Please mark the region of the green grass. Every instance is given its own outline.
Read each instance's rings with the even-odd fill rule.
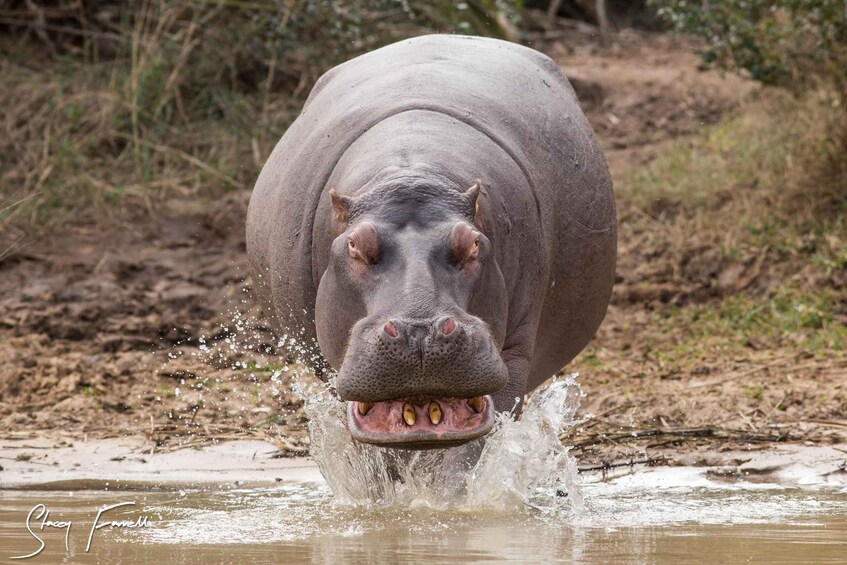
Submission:
[[[747,355],[752,347],[756,349],[780,350],[793,355],[811,355],[817,358],[842,357],[847,351],[847,325],[834,312],[838,297],[837,293],[829,289],[813,291],[783,286],[765,297],[743,293],[705,304],[694,304],[675,309],[667,316],[654,315],[651,321],[661,333],[671,334],[679,337],[672,343],[650,353],[657,359],[672,365],[684,365],[701,358],[713,356],[718,350],[727,355]]]
[[[760,100],[745,105],[736,116],[703,130],[695,138],[676,142],[646,166],[635,171],[616,188],[623,205],[637,208],[661,223],[678,224],[679,230],[666,229],[670,239],[689,241],[693,238],[710,239],[725,260],[737,259],[754,250],[766,248],[782,255],[807,254],[818,263],[833,270],[847,264],[847,120],[844,111],[844,101],[835,91],[823,89],[796,98],[777,90],[767,89],[760,96]]]
[[[292,368],[288,363],[274,363],[272,362],[259,365],[254,361],[249,360],[243,370],[254,372],[258,372],[273,373],[278,371],[285,372],[291,370]]]
[[[835,318],[834,311],[836,294],[831,290],[812,292],[782,287],[772,296],[765,300],[752,303],[744,297],[734,297],[726,301],[720,311],[720,317],[736,335],[749,332],[768,335],[773,338],[791,336],[800,348],[816,352],[837,351],[844,351],[847,346],[847,325]]]

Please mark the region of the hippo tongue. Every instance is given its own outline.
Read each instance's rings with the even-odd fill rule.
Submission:
[[[442,398],[393,400],[370,403],[353,401],[348,403],[348,427],[353,437],[359,441],[387,446],[410,448],[437,448],[460,444],[488,433],[493,426],[494,420],[493,402],[490,396],[481,396],[468,399]]]

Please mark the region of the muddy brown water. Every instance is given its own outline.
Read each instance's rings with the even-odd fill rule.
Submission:
[[[68,563],[240,563],[249,561],[355,563],[429,562],[433,563],[503,561],[521,563],[544,562],[602,563],[614,562],[665,563],[844,563],[847,558],[847,490],[841,486],[802,488],[770,483],[716,480],[695,468],[641,470],[610,479],[601,476],[587,477],[581,488],[587,504],[578,514],[559,515],[527,507],[504,510],[433,509],[425,504],[397,507],[337,504],[315,468],[310,476],[282,480],[276,487],[218,490],[147,491],[142,483],[124,491],[111,490],[105,483],[85,483],[89,490],[77,490],[72,482],[60,486],[61,490],[1,490],[0,497],[0,557],[4,560],[36,551],[40,543],[25,528],[27,514],[40,503],[49,509],[51,522],[72,522],[66,551],[64,529],[48,527],[40,531],[36,512],[30,522],[35,535],[46,543],[42,553],[21,562]],[[125,502],[135,503],[103,512],[97,524],[119,521],[147,525],[137,529],[102,527],[93,533],[89,552],[85,548],[99,508]]]

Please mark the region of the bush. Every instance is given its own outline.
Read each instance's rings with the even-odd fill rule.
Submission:
[[[92,63],[119,60],[126,69],[143,67],[143,76],[139,76],[139,104],[151,110],[151,115],[160,114],[173,102],[168,95],[179,89],[185,103],[214,109],[211,88],[244,91],[266,88],[300,95],[325,69],[353,56],[403,38],[430,32],[463,33],[501,37],[513,35],[520,4],[503,0],[473,0],[457,3],[438,0],[411,3],[405,0],[353,0],[345,3],[328,0],[165,0],[127,3],[117,0],[95,0],[86,2],[17,0],[0,15],[0,30],[23,40],[34,40],[47,46],[54,59],[65,58]]]
[[[715,62],[729,68],[745,70],[755,79],[768,84],[778,84],[804,88],[819,79],[835,80],[843,90],[847,76],[847,4],[842,0],[715,0],[711,1],[689,0],[650,0],[659,10],[659,14],[678,31],[695,34],[705,39],[706,46],[701,53],[707,62]]]

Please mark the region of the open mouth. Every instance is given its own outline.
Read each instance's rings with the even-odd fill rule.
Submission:
[[[491,397],[486,395],[466,399],[452,398],[414,398],[375,402],[348,402],[348,427],[353,437],[358,441],[390,447],[417,449],[442,448],[461,444],[484,435],[492,429],[494,422],[494,409]]]

